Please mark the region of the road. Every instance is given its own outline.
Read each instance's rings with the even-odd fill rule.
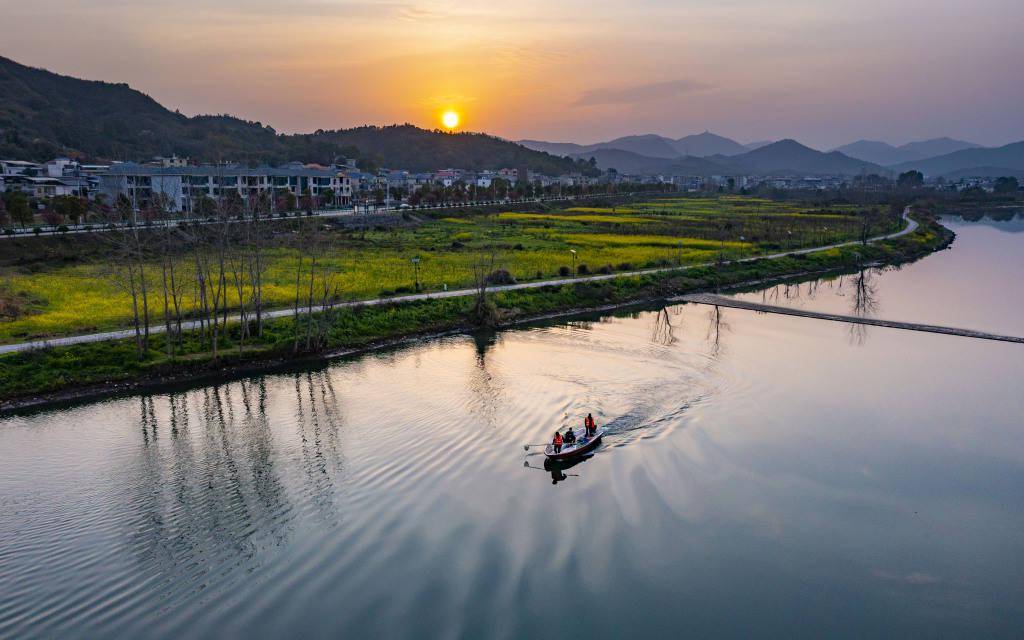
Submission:
[[[619,194],[590,194],[578,196],[560,196],[467,202],[466,203],[411,207],[392,206],[357,212],[355,208],[315,210],[309,217],[330,218],[379,215],[385,213],[426,211],[488,206],[506,206],[520,204],[531,204],[553,202],[564,202],[597,198],[618,197],[631,197],[639,194],[632,192]],[[97,223],[93,224],[65,225],[67,231],[61,231],[54,227],[45,227],[39,226],[40,232],[35,234],[34,228],[11,229],[13,233],[8,235],[0,230],[0,240],[33,237],[108,232],[112,230],[131,228],[134,226],[126,223]],[[195,225],[217,224],[218,220],[210,219],[189,218],[180,220],[170,219],[140,225],[139,229],[155,229],[167,227],[176,227],[182,224]],[[279,218],[271,214],[269,220],[276,221],[308,217],[300,211],[293,211],[285,218]],[[235,219],[228,222],[234,223]]]
[[[711,262],[679,267],[665,267],[617,273],[529,282],[489,287],[488,291],[495,292],[548,287],[580,282],[593,282],[618,278],[661,273],[713,266],[718,263]],[[0,355],[30,350],[129,338],[134,336],[134,329],[113,331],[0,345]],[[334,305],[334,309],[360,306],[371,306],[385,304],[395,304],[425,300],[474,296],[477,290],[473,288],[415,294],[341,303]],[[749,262],[762,259],[771,259],[797,254],[805,254],[837,247],[859,244],[858,240],[726,261],[726,264]],[[872,242],[893,238],[912,233],[919,225],[909,217],[910,207],[902,213],[907,225],[900,231],[875,237],[868,241]],[[294,314],[294,309],[279,309],[262,313],[265,319],[288,317]],[[199,321],[182,322],[183,329],[190,330],[200,327]],[[163,325],[150,327],[150,333],[161,333],[166,329]],[[301,307],[299,313],[308,312],[308,307]],[[237,322],[238,315],[228,319]]]

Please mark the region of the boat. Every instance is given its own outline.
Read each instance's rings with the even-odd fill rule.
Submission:
[[[580,456],[594,450],[598,446],[605,431],[599,427],[593,436],[587,437],[585,429],[575,430],[573,431],[576,436],[576,442],[572,444],[563,444],[560,451],[555,453],[553,444],[549,444],[544,448],[544,453],[548,460],[552,461],[567,460]]]

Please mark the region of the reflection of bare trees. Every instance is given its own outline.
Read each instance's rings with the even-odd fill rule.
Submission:
[[[877,296],[877,288],[870,270],[861,269],[859,273],[853,278],[853,286],[854,292],[852,309],[853,315],[860,317],[872,317],[878,310],[880,305]]]
[[[818,279],[800,283],[784,283],[762,289],[761,304],[777,304],[781,301],[792,302],[799,301],[803,299],[812,300],[816,299],[821,284],[824,280]]]
[[[707,339],[711,345],[711,354],[716,357],[721,354],[723,347],[721,339],[723,333],[729,331],[729,326],[725,321],[722,308],[716,305],[710,310],[708,315],[709,321],[707,332]]]
[[[259,562],[260,549],[268,544],[282,544],[291,534],[293,520],[298,510],[288,486],[297,485],[296,495],[307,498],[329,525],[338,521],[334,499],[341,469],[338,438],[341,415],[338,399],[327,371],[295,376],[295,428],[284,433],[273,428],[267,411],[273,407],[264,378],[166,396],[166,404],[158,397],[141,397],[137,421],[141,426],[141,440],[135,463],[122,482],[134,512],[128,537],[131,552],[148,574],[167,576],[165,596],[169,601],[201,588],[213,571],[222,575],[250,568]],[[300,451],[303,464],[282,464],[281,440],[300,439],[299,447],[284,444],[285,451]]]
[[[142,396],[139,398],[140,404],[140,423],[143,440],[143,444],[148,446],[151,440],[155,442],[158,434],[158,426],[155,411],[154,402],[152,396]]]
[[[873,280],[872,270],[862,268],[851,280],[852,294],[851,309],[852,315],[859,317],[873,317],[881,307],[877,295],[877,287]],[[861,324],[850,324],[850,342],[857,345],[865,344],[868,334],[868,326]]]
[[[656,314],[654,323],[652,328],[651,339],[653,343],[665,346],[669,346],[675,344],[677,340],[674,334],[675,328],[670,317],[669,312],[667,307],[663,307]]]
[[[479,331],[473,334],[476,357],[476,366],[471,369],[467,387],[472,394],[474,401],[472,406],[480,415],[480,423],[493,426],[498,424],[498,409],[502,387],[501,381],[492,371],[488,364],[488,353],[494,346],[499,338],[499,334],[491,331]]]
[[[341,472],[341,466],[338,443],[338,435],[341,419],[333,382],[327,370],[295,375],[296,406],[304,461],[304,468],[313,499],[326,523],[334,523],[337,518],[334,496],[335,476]]]

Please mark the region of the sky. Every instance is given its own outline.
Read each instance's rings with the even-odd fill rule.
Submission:
[[[77,77],[127,83],[184,114],[227,113],[293,132],[408,122],[433,129],[446,108],[460,112],[463,128],[506,137],[589,143],[640,132],[676,137],[708,130],[746,142],[790,137],[823,150],[862,138],[898,143],[946,135],[992,146],[1024,139],[1024,4],[1021,0],[811,0],[780,2],[761,0],[516,0],[512,1],[234,0],[0,0],[0,54],[22,63]]]

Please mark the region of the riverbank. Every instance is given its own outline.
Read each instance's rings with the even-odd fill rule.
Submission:
[[[203,383],[287,367],[395,345],[428,336],[469,331],[475,327],[473,298],[454,297],[372,306],[359,305],[331,311],[320,352],[293,356],[296,332],[293,318],[279,318],[267,323],[261,338],[238,347],[237,326],[227,333],[216,361],[199,340],[186,337],[175,358],[162,357],[163,335],[152,336],[152,349],[145,360],[138,360],[132,340],[115,340],[9,354],[0,359],[0,414],[38,408],[52,404],[155,389],[173,385]],[[814,252],[708,266],[691,267],[641,275],[614,277],[594,281],[561,283],[540,288],[503,290],[490,295],[497,327],[510,326],[535,320],[663,300],[672,296],[784,279],[810,277],[857,268],[866,264],[897,264],[917,259],[950,245],[954,234],[925,212],[914,214],[920,225],[910,234],[865,245],[847,245]]]

